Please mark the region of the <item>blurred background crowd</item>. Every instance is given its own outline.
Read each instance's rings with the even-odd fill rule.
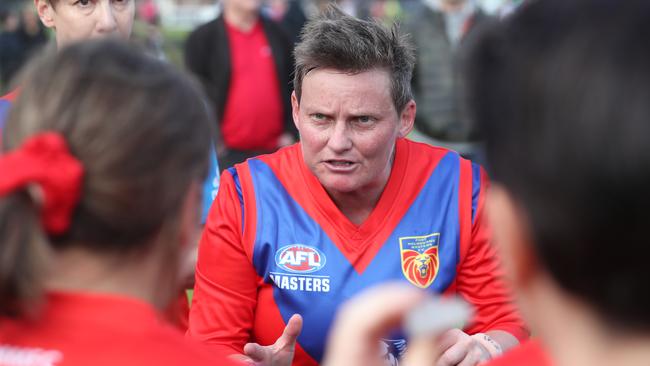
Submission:
[[[410,34],[416,48],[417,60],[412,86],[418,107],[416,129],[411,135],[412,139],[453,149],[478,162],[483,161],[477,132],[465,111],[462,81],[463,45],[471,38],[474,30],[487,20],[503,17],[515,9],[524,0],[336,0],[343,10],[357,17],[382,19],[387,25],[396,20]],[[290,55],[292,45],[296,43],[303,24],[334,0],[136,0],[137,14],[132,39],[157,57],[190,71],[202,81],[214,106],[218,131],[224,139],[219,140],[221,170],[254,155],[270,151],[293,142],[296,138],[288,111],[288,103],[284,105],[284,116],[278,117],[277,128],[269,127],[260,133],[255,127],[259,122],[249,121],[250,133],[242,132],[241,119],[283,112],[264,110],[263,104],[246,116],[228,115],[229,105],[239,104],[230,97],[237,74],[223,76],[227,81],[219,87],[221,79],[201,74],[201,70],[189,64],[196,60],[207,60],[210,53],[223,53],[221,49],[210,50],[206,43],[193,48],[186,45],[189,35],[202,25],[220,17],[228,6],[235,8],[234,12],[253,11],[282,30],[288,40],[286,53]],[[32,55],[43,47],[47,47],[53,37],[52,31],[42,26],[31,0],[1,0],[0,9],[0,95],[12,91],[11,80]],[[292,87],[285,88],[291,81],[292,64],[281,65],[284,61],[275,56],[273,36],[264,30],[274,53],[275,66],[288,70],[287,76],[280,72],[277,76],[281,87],[280,98],[287,103]],[[263,132],[274,134],[258,142],[245,143],[249,139]],[[240,91],[243,100],[254,98]],[[237,120],[234,126],[228,122],[229,118]],[[237,22],[226,17],[226,23]],[[231,66],[226,59],[224,66]]]

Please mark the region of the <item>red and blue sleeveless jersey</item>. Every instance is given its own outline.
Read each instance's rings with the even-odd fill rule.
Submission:
[[[511,304],[489,241],[489,233],[481,217],[487,180],[481,168],[451,151],[398,138],[390,178],[374,210],[361,226],[354,225],[341,213],[303,161],[299,144],[247,161],[224,172],[219,194],[211,210],[200,245],[195,288],[188,335],[220,349],[242,354],[244,344],[251,341],[266,345],[274,343],[292,314],[300,313],[305,321],[299,338],[294,365],[315,365],[321,360],[327,335],[338,308],[345,301],[372,285],[389,281],[403,281],[435,293],[459,294],[476,307],[477,315],[465,329],[469,334],[499,329],[524,339],[528,332]],[[397,357],[404,349],[405,339],[397,333],[384,341]]]

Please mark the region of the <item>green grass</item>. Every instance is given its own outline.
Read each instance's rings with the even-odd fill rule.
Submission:
[[[170,63],[180,68],[184,68],[183,55],[183,51],[185,40],[189,34],[189,30],[172,27],[163,27],[161,30],[163,40],[162,47],[163,52]],[[136,21],[133,28],[132,39],[136,44],[144,44],[148,31],[147,24],[140,21]]]

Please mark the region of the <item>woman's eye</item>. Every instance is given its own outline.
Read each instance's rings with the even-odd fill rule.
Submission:
[[[373,118],[369,116],[360,116],[356,119],[361,123],[368,123],[373,121]]]
[[[73,4],[83,7],[88,7],[86,6],[90,5],[91,0],[78,0]]]

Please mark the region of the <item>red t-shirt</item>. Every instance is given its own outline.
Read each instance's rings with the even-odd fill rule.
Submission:
[[[39,318],[33,321],[0,318],[0,366],[14,366],[18,365],[41,366],[49,365],[64,366],[165,365],[235,365],[234,362],[210,353],[199,345],[193,344],[174,328],[164,323],[157,312],[148,304],[135,299],[105,294],[71,293],[50,293],[47,298],[45,309]]]
[[[259,20],[256,25],[248,32],[243,32],[226,23],[231,59],[231,74],[228,93],[221,128],[223,139],[228,148],[240,150],[275,150],[278,146],[278,140],[283,131],[283,110],[277,73],[271,50],[263,30],[262,24]]]
[[[539,341],[535,340],[531,340],[522,344],[522,345],[509,351],[502,356],[487,363],[483,366],[552,366],[553,364],[550,358],[545,351]]]

